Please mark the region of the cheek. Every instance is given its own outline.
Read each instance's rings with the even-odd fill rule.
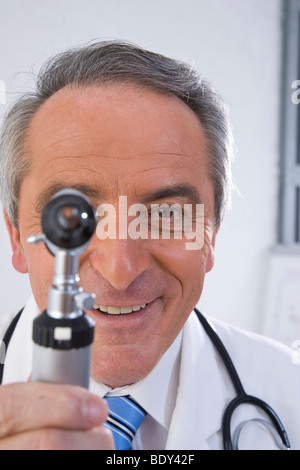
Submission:
[[[164,350],[167,349],[181,330],[185,322],[200,298],[203,286],[206,269],[206,256],[207,250],[187,251],[183,245],[171,241],[166,248],[162,251],[160,258],[161,267],[167,275],[171,277],[174,285],[173,295],[167,299],[164,317],[160,326],[161,334],[165,341]]]
[[[178,240],[162,241],[154,248],[152,253],[157,262],[167,275],[171,276],[176,281],[177,289],[176,299],[182,300],[188,304],[188,309],[193,303],[196,304],[201,293],[206,271],[207,261],[210,246],[208,238],[202,248],[198,250],[186,250],[186,240]]]
[[[42,311],[47,307],[48,301],[48,291],[53,279],[54,271],[54,258],[43,244],[41,244],[34,246],[29,246],[25,253],[27,259],[28,273],[30,280],[32,291],[38,307]]]
[[[206,271],[206,255],[201,251],[188,252],[185,258],[185,263],[179,263],[178,268],[178,277],[179,275],[182,287],[182,299],[186,306],[187,313],[191,312],[199,300],[202,292]]]

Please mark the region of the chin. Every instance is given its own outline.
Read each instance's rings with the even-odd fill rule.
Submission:
[[[145,346],[129,345],[122,345],[104,348],[101,351],[95,344],[92,361],[91,374],[94,380],[104,384],[113,388],[129,385],[137,382],[144,378],[155,366],[159,358],[153,360],[154,355],[149,352]],[[152,361],[148,361],[150,357]]]

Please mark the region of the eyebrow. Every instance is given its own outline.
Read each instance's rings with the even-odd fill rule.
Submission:
[[[91,198],[99,197],[99,191],[86,184],[69,184],[61,182],[57,182],[52,184],[38,195],[36,199],[35,205],[35,209],[36,213],[41,214],[43,210],[57,192],[63,189],[71,188],[80,191],[88,197]]]
[[[202,199],[199,192],[196,187],[188,183],[181,183],[181,184],[169,186],[148,192],[142,195],[142,202],[152,202],[150,201],[165,199],[171,197],[181,197],[185,198],[190,202],[194,204],[202,204]]]
[[[142,203],[165,199],[171,197],[182,197],[194,204],[202,204],[202,199],[196,187],[188,183],[182,183],[177,185],[168,186],[144,193],[141,199]],[[70,188],[76,189],[84,194],[91,199],[96,198],[98,199],[102,196],[98,190],[86,184],[74,184],[59,182],[57,182],[52,184],[38,195],[35,204],[35,211],[37,214],[41,214],[45,207],[57,192],[63,189]]]

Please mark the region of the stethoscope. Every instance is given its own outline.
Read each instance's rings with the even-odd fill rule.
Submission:
[[[195,311],[206,333],[209,337],[217,350],[224,364],[236,391],[237,395],[227,406],[224,413],[222,423],[223,445],[225,450],[238,450],[238,441],[242,429],[249,421],[242,422],[237,428],[232,439],[231,424],[231,420],[234,412],[240,405],[247,404],[255,405],[266,413],[270,419],[270,422],[266,420],[257,418],[250,421],[256,421],[265,426],[272,435],[276,443],[280,449],[285,450],[291,449],[287,434],[283,425],[275,411],[264,401],[254,396],[248,395],[245,391],[242,384],[235,367],[224,345],[220,339],[215,329],[203,315],[195,308]]]
[[[235,367],[224,345],[218,335],[215,329],[205,317],[195,308],[195,312],[205,331],[211,340],[214,346],[217,350],[226,368],[236,391],[237,395],[227,406],[222,419],[222,429],[224,450],[238,450],[238,443],[240,434],[242,429],[249,421],[245,421],[239,424],[232,438],[231,425],[231,420],[234,412],[240,405],[247,404],[254,405],[264,411],[270,419],[270,422],[266,420],[257,418],[250,421],[257,421],[266,427],[272,435],[279,448],[287,450],[291,448],[288,437],[283,425],[275,411],[264,401],[254,396],[248,395],[245,391],[242,384]],[[23,309],[22,309],[13,320],[7,330],[2,340],[7,350],[8,345],[21,314]],[[2,382],[3,370],[4,364],[0,364],[0,385]]]

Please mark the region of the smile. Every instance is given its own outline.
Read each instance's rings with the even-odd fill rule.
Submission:
[[[128,314],[134,312],[136,312],[146,307],[147,303],[139,305],[125,307],[111,306],[107,306],[94,304],[93,308],[97,310],[99,310],[104,313],[111,314],[111,315]]]

